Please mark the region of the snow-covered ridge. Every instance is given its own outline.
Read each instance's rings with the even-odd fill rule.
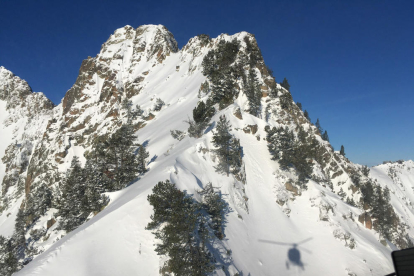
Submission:
[[[219,188],[231,210],[226,219],[225,239],[214,248],[224,268],[217,268],[217,275],[276,275],[384,275],[392,271],[389,253],[395,248],[393,244],[382,245],[377,232],[358,220],[365,210],[346,203],[346,199],[359,203],[362,196],[350,175],[360,174],[360,167],[334,151],[328,142],[322,140],[315,127],[304,117],[303,113],[289,98],[289,92],[274,82],[260,56],[255,68],[262,93],[260,116],[250,115],[242,80],[235,81],[239,93],[232,104],[220,110],[211,118],[212,125],[199,140],[187,136],[181,141],[172,138],[170,130],[186,131],[189,127],[184,121],[192,117],[192,111],[200,100],[205,101],[211,92],[203,88],[207,79],[202,73],[202,61],[209,51],[217,49],[219,42],[238,40],[240,49],[236,61],[248,56],[246,40],[256,47],[257,43],[253,35],[243,32],[232,35],[223,34],[216,38],[193,37],[180,51],[171,33],[162,25],[144,25],[136,29],[126,26],[115,31],[103,45],[97,56],[83,61],[75,84],[66,94],[61,104],[52,109],[45,107],[38,117],[34,117],[33,106],[42,106],[41,94],[34,93],[25,95],[26,109],[9,108],[5,113],[0,113],[2,142],[6,140],[4,148],[0,145],[0,158],[6,150],[8,155],[0,164],[0,168],[10,176],[18,174],[20,181],[10,177],[7,194],[9,201],[0,217],[0,234],[10,236],[13,230],[15,216],[27,194],[43,181],[52,186],[60,182],[74,155],[82,159],[96,137],[111,135],[126,119],[121,103],[125,99],[132,100],[133,106],[140,105],[144,113],[137,121],[138,142],[147,144],[151,160],[148,172],[137,182],[123,190],[109,194],[111,200],[110,205],[79,228],[61,238],[66,233],[56,230],[57,224],[53,224],[55,210],[51,209],[31,229],[46,229],[49,236],[34,243],[35,247],[44,251],[17,275],[158,275],[165,258],[155,255],[153,235],[145,229],[153,210],[146,199],[156,182],[168,179],[180,188],[197,197],[197,191],[209,182]],[[298,189],[294,182],[297,177],[295,170],[284,171],[272,160],[267,147],[265,127],[287,127],[297,135],[299,125],[321,146],[318,160],[313,160],[313,174],[306,190]],[[400,166],[382,165],[371,169],[370,178],[361,175],[362,182],[375,178],[380,185],[389,187],[392,192],[392,204],[403,222],[410,226],[406,233],[414,237],[412,210],[407,200],[413,201],[414,173],[412,160]],[[232,134],[240,140],[246,172],[246,185],[242,184],[232,176],[228,177],[215,172],[217,161],[213,151],[212,130],[221,115],[225,115],[232,125]],[[296,245],[301,254],[299,262],[292,262],[287,254]],[[18,95],[24,94],[28,86],[17,80],[16,91],[6,90]],[[17,113],[21,115],[6,126],[3,119]],[[158,97],[166,103],[161,110],[153,109]],[[287,98],[291,103],[288,109],[281,107],[282,98]],[[270,90],[276,88],[280,91],[277,98],[269,97]],[[8,83],[16,77],[3,73]]]

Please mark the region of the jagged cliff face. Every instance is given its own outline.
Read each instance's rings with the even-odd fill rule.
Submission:
[[[57,181],[66,168],[58,165],[63,164],[73,157],[73,153],[69,151],[72,146],[84,149],[89,147],[91,143],[96,137],[110,133],[122,124],[122,119],[119,115],[122,100],[139,94],[144,85],[143,81],[153,67],[161,65],[162,61],[172,53],[177,52],[177,44],[172,35],[165,27],[148,25],[135,29],[129,26],[117,30],[103,45],[99,54],[94,58],[89,58],[83,61],[76,81],[72,88],[67,92],[60,105],[55,109],[53,118],[48,122],[47,130],[43,137],[42,143],[43,147],[37,149],[29,168],[28,177],[26,181],[26,192],[30,191],[30,187],[37,177],[47,173],[50,184]],[[40,162],[44,166],[39,166]]]
[[[15,198],[21,195],[22,188],[24,185],[28,164],[33,152],[33,148],[38,144],[46,128],[46,123],[54,106],[52,102],[45,97],[42,93],[33,93],[27,82],[14,75],[4,67],[0,67],[0,98],[2,106],[2,137],[1,153],[2,163],[0,173],[3,200],[9,196]],[[8,191],[12,185],[16,188],[8,193]]]
[[[214,249],[220,268],[216,273],[223,275],[239,273],[256,275],[293,274],[299,271],[309,275],[347,275],[385,274],[392,270],[389,254],[394,245],[384,246],[385,240],[379,236],[375,220],[370,218],[372,206],[365,204],[362,190],[369,181],[391,189],[391,202],[399,219],[395,222],[393,243],[401,247],[407,245],[406,235],[414,236],[412,225],[414,218],[412,190],[414,181],[412,161],[403,164],[403,168],[393,166],[373,168],[370,175],[362,173],[362,166],[354,164],[334,150],[292,100],[290,93],[279,85],[269,73],[253,35],[244,32],[233,35],[221,35],[214,39],[203,36],[193,37],[180,51],[173,36],[164,26],[145,25],[135,29],[129,26],[116,30],[103,45],[98,55],[83,61],[76,82],[56,108],[40,93],[33,93],[27,83],[0,66],[0,103],[5,108],[1,113],[0,178],[2,182],[2,213],[0,217],[0,235],[11,236],[18,208],[24,208],[24,198],[42,182],[52,187],[59,185],[73,157],[78,156],[82,163],[96,138],[107,137],[126,122],[126,114],[121,103],[126,99],[140,106],[145,113],[134,121],[139,141],[146,144],[151,157],[150,171],[133,185],[121,191],[108,194],[111,200],[106,209],[63,239],[58,241],[65,232],[56,230],[54,208],[30,227],[33,229],[48,228],[44,238],[34,242],[34,247],[47,251],[37,257],[20,275],[110,275],[156,275],[165,260],[154,253],[154,236],[144,228],[152,211],[145,198],[158,181],[169,179],[181,189],[193,194],[210,181],[220,189],[231,210],[227,217],[226,238]],[[215,114],[200,139],[186,137],[179,142],[171,137],[170,130],[186,131],[188,126],[185,122],[200,101],[207,102],[213,92],[211,79],[203,74],[203,58],[211,51],[217,50],[223,42],[238,42],[238,48],[229,72],[233,82],[234,98],[224,105],[214,104]],[[313,157],[306,159],[313,169],[305,189],[297,184],[298,176],[296,168],[282,169],[269,153],[267,140],[268,130],[273,127],[287,127],[297,137],[301,128],[305,131],[315,150]],[[217,161],[212,149],[212,131],[220,115],[225,115],[232,125],[232,134],[239,139],[243,150],[245,178],[221,175],[214,170]],[[256,116],[249,113],[250,104],[246,94],[247,86],[243,77],[252,69],[257,75],[257,84],[261,92],[260,111]],[[288,246],[306,239],[309,243],[302,252],[302,259],[295,263],[287,257],[288,248],[276,243],[283,242]],[[154,108],[157,97],[166,103],[161,110]],[[109,260],[103,257],[106,253],[117,255]],[[337,261],[335,265],[328,264],[333,258]],[[266,243],[262,240],[270,240],[277,244]],[[92,247],[91,240],[100,245]],[[306,248],[311,249],[312,254],[307,254]],[[92,252],[86,255],[74,252]],[[354,207],[344,201],[353,202]]]

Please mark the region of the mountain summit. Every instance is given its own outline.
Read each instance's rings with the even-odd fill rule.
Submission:
[[[414,161],[402,161],[369,168],[353,163],[345,157],[345,150],[335,151],[319,121],[312,123],[306,110],[292,100],[287,79],[278,84],[264,61],[254,35],[244,32],[231,35],[223,34],[214,39],[205,34],[193,37],[180,51],[172,34],[163,25],[144,25],[135,29],[130,26],[117,29],[102,46],[96,57],[89,57],[82,62],[76,82],[67,92],[59,105],[55,106],[41,93],[33,93],[26,82],[0,66],[0,177],[2,192],[0,223],[0,275],[51,275],[176,275],[258,275],[385,275],[393,270],[390,255],[391,250],[413,246]]]

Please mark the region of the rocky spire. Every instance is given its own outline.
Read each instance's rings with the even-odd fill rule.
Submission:
[[[7,102],[7,109],[14,107],[24,100],[24,98],[32,93],[32,89],[31,88],[26,81],[21,79],[13,74],[13,73],[2,66],[0,66],[0,100],[3,100]]]

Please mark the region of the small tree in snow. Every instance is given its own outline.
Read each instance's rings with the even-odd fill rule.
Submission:
[[[323,134],[323,130],[320,124],[319,118],[317,118],[317,120],[315,124],[316,127],[321,135]]]
[[[341,145],[340,154],[343,156],[345,156],[345,152],[344,147],[345,146]]]
[[[202,196],[202,201],[203,207],[211,217],[212,223],[211,227],[214,231],[214,234],[220,239],[224,238],[223,228],[224,212],[226,205],[219,192],[214,191],[214,186],[213,188],[211,181],[200,191],[197,192]]]
[[[137,162],[138,168],[138,172],[139,174],[143,174],[148,171],[148,168],[146,167],[147,161],[148,156],[149,158],[149,153],[145,148],[143,145],[141,145],[138,150]]]
[[[238,170],[241,163],[241,150],[239,141],[233,137],[230,133],[230,129],[231,125],[224,115],[222,115],[217,125],[216,131],[213,136],[212,140],[213,144],[216,148],[214,151],[219,159],[219,162],[215,169],[219,172],[226,173],[228,177],[230,172]]]
[[[157,98],[154,106],[154,111],[160,111],[165,104],[166,103],[159,98]]]

